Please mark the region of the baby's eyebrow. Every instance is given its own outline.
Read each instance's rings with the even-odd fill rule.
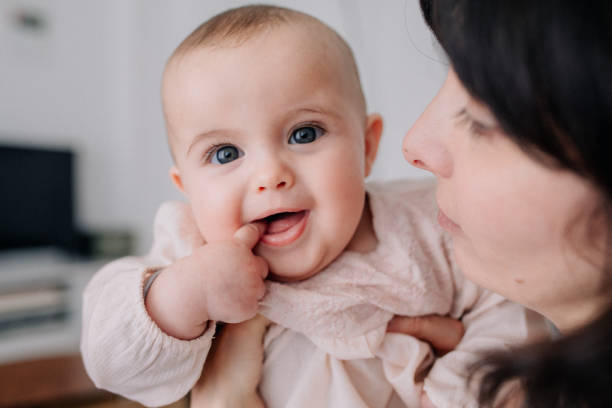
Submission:
[[[201,141],[205,139],[220,135],[226,135],[234,132],[230,130],[220,129],[215,129],[213,130],[205,131],[195,136],[191,142],[186,152],[186,156],[188,156],[193,147]]]
[[[298,108],[293,111],[296,112],[302,112],[319,113],[323,114],[326,113],[326,110],[318,107],[310,107],[306,108]]]
[[[233,135],[237,131],[230,129],[212,129],[198,134],[194,137],[189,146],[185,155],[188,156],[195,145],[208,138]],[[300,114],[307,113],[332,116],[332,118],[337,119],[342,117],[342,115],[334,110],[322,107],[317,105],[318,106],[299,107],[288,111],[288,116],[296,116]]]
[[[338,112],[332,109],[320,107],[321,106],[311,106],[307,107],[301,107],[288,111],[288,117],[292,117],[297,116],[304,113],[311,114],[315,114],[327,116],[331,117],[334,121],[342,118],[342,115]]]

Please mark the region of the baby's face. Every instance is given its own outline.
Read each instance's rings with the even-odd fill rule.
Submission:
[[[362,216],[365,201],[364,180],[370,161],[366,155],[377,148],[366,142],[366,120],[345,70],[321,44],[310,46],[306,33],[287,27],[281,27],[252,39],[238,47],[205,48],[192,51],[172,62],[165,75],[163,92],[166,117],[176,162],[173,177],[190,201],[197,224],[205,240],[211,242],[231,239],[235,231],[245,224],[255,221],[265,221],[267,228],[254,252],[268,261],[272,275],[281,280],[304,279],[318,272],[340,254],[351,240]]]

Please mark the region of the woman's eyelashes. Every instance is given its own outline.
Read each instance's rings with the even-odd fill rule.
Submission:
[[[205,162],[220,165],[229,163],[243,156],[244,152],[236,146],[229,144],[217,144],[211,146],[205,153]]]
[[[288,144],[303,144],[312,143],[324,134],[325,132],[321,127],[314,125],[309,125],[300,127],[294,130],[289,137]]]
[[[484,136],[489,135],[497,128],[495,127],[488,126],[476,120],[471,116],[470,116],[465,108],[462,108],[455,116],[459,125],[463,125],[468,127],[469,131],[474,135],[479,136]]]

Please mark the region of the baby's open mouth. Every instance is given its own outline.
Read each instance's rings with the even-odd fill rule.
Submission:
[[[297,212],[283,212],[271,215],[260,220],[266,223],[266,229],[264,234],[275,234],[287,231],[289,229],[296,224],[300,222],[305,215],[305,210]]]
[[[295,241],[302,233],[305,227],[309,212],[306,209],[301,211],[293,212],[282,212],[257,220],[266,223],[266,228],[260,242],[275,246],[282,246],[287,245]]]

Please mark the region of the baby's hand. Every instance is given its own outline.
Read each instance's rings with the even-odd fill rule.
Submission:
[[[192,256],[197,265],[209,265],[205,270],[206,278],[203,289],[206,296],[206,309],[210,320],[216,320],[231,323],[238,323],[250,319],[256,315],[258,308],[258,303],[265,294],[264,280],[268,273],[268,265],[262,258],[254,255],[251,249],[256,245],[264,231],[265,225],[258,223],[246,224],[238,230],[231,241],[208,244],[196,251]]]
[[[242,226],[235,234],[232,240],[207,244],[197,249],[189,256],[177,261],[162,271],[152,284],[146,299],[147,310],[152,318],[164,332],[172,336],[183,339],[192,339],[199,336],[206,328],[209,320],[217,320],[232,323],[244,321],[256,315],[259,301],[265,294],[264,280],[268,273],[267,263],[261,258],[253,254],[252,250],[263,233],[265,226],[257,222]]]

